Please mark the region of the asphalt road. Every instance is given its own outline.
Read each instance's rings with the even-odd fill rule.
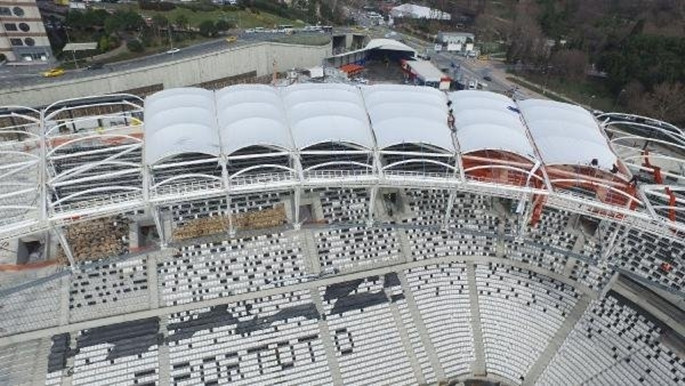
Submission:
[[[52,82],[66,80],[85,78],[112,72],[124,71],[158,64],[173,60],[183,59],[238,46],[253,43],[253,40],[238,40],[237,42],[229,43],[223,38],[183,48],[179,52],[172,54],[168,54],[165,52],[131,60],[109,64],[98,70],[79,69],[69,70],[62,76],[54,78],[46,78],[42,77],[41,72],[46,70],[46,66],[24,66],[13,68],[3,67],[0,71],[0,83],[3,87],[22,86],[37,84],[46,84]]]
[[[126,71],[158,64],[170,61],[198,56],[205,54],[224,50],[261,41],[267,41],[275,35],[271,33],[252,33],[250,34],[242,34],[236,42],[228,43],[224,37],[183,48],[178,52],[173,54],[161,53],[135,59],[109,64],[98,70],[89,70],[85,68],[70,70],[60,77],[50,78],[42,77],[41,73],[47,70],[49,66],[33,66],[0,67],[0,87],[17,87],[38,84],[46,84],[58,81],[85,78],[112,72]]]
[[[158,64],[174,60],[189,58],[253,43],[260,41],[266,41],[274,37],[274,33],[242,33],[236,42],[228,43],[225,37],[183,48],[178,52],[170,55],[165,52],[140,58],[105,65],[102,69],[95,70],[79,69],[67,71],[64,75],[56,78],[45,78],[41,76],[41,72],[46,70],[47,66],[19,66],[15,68],[6,67],[0,67],[0,87],[17,87],[38,84],[46,84],[59,81],[85,78],[113,72],[126,71]],[[435,52],[433,43],[423,41],[412,36],[396,33],[391,38],[402,40],[420,53],[427,53],[431,56],[431,60],[439,69],[445,69],[447,74],[453,78],[467,84],[472,80],[486,85],[484,89],[502,92],[510,89],[515,86],[505,79],[504,67],[500,68],[491,62],[486,62],[443,51]],[[387,26],[373,26],[371,21],[367,19],[365,13],[359,12],[354,17],[361,19],[361,24],[365,27],[345,28],[337,28],[335,32],[356,32],[369,34],[371,38],[382,38],[394,31]],[[484,76],[488,76],[493,80],[489,81],[483,80]]]

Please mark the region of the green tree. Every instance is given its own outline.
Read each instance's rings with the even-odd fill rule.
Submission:
[[[120,33],[124,31],[136,31],[142,28],[145,24],[143,18],[137,13],[133,11],[117,11],[104,22],[105,30],[108,34],[116,33]]]
[[[160,14],[154,14],[152,18],[152,24],[157,28],[165,28],[170,24],[169,21],[164,15]]]
[[[218,20],[215,25],[215,27],[217,31],[224,32],[228,30],[232,27],[230,23],[228,21],[224,20]]]
[[[144,46],[141,41],[137,39],[132,39],[134,40],[129,40],[127,43],[127,48],[132,52],[143,52],[144,50]]]
[[[199,32],[202,36],[209,37],[216,35],[217,31],[215,24],[210,20],[204,20],[199,26]]]
[[[83,28],[84,23],[83,21],[84,17],[84,13],[80,11],[73,10],[68,12],[66,18],[65,23],[67,27],[80,29]]]
[[[163,15],[159,14],[155,14],[152,18],[152,23],[155,33],[156,38],[159,39],[162,35],[162,30],[166,28],[169,28],[170,26],[169,20]]]
[[[98,46],[100,51],[103,52],[103,53],[108,51],[110,47],[109,40],[107,36],[103,36],[99,39]]]
[[[176,25],[179,29],[186,30],[188,26],[189,22],[187,16],[183,14],[179,14],[175,19],[175,23]]]

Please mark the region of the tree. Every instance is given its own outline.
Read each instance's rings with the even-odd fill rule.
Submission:
[[[167,28],[169,28],[169,20],[163,15],[159,14],[155,14],[152,18],[152,24],[154,28],[157,39],[161,38],[161,33],[162,29]]]
[[[182,30],[186,30],[188,26],[189,22],[187,16],[183,14],[179,14],[175,19],[175,23],[178,28]]]
[[[582,80],[585,76],[588,63],[588,56],[584,51],[576,49],[563,49],[554,53],[551,58],[551,63],[558,74],[570,80]]]
[[[232,27],[230,23],[228,21],[221,19],[223,20],[218,20],[215,25],[215,28],[217,31],[224,32],[228,30]]]
[[[156,14],[152,16],[152,23],[155,27],[160,28],[164,28],[168,26],[169,25],[169,21],[164,15],[160,14]]]
[[[199,32],[202,36],[209,37],[216,35],[217,31],[215,24],[210,20],[204,20],[199,26]]]
[[[509,46],[507,52],[507,61],[511,63],[523,62],[523,63],[539,65],[546,62],[549,54],[549,48],[546,44],[546,40],[539,26],[533,17],[536,13],[535,3],[531,2],[530,4],[520,3],[518,7],[514,23],[509,35]]]
[[[103,53],[109,50],[110,45],[109,44],[109,40],[107,36],[102,36],[100,39],[98,44],[100,52],[104,52]]]
[[[144,50],[144,46],[141,41],[137,39],[132,39],[134,40],[129,40],[127,43],[127,48],[132,52],[143,52]]]
[[[652,116],[662,120],[679,124],[685,121],[685,89],[682,83],[664,83],[658,85],[654,88],[653,92],[648,95],[648,104],[653,111]]]
[[[143,18],[137,13],[133,11],[118,11],[105,20],[105,31],[109,34],[116,33],[120,33],[124,31],[133,31],[142,28],[145,24]]]

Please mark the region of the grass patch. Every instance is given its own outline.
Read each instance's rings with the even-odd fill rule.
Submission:
[[[527,73],[525,74],[517,74],[521,79],[510,77],[506,78],[511,81],[555,100],[564,101],[569,101],[588,106],[594,109],[605,111],[611,111],[615,110],[615,98],[601,80],[587,79],[579,81],[571,81],[557,77],[545,77],[544,75]],[[560,94],[558,96],[552,93]]]
[[[574,102],[568,99],[561,98],[554,94],[548,92],[539,87],[532,83],[520,78],[511,76],[507,76],[506,79],[511,82],[521,86],[536,93],[543,95],[553,100],[564,102]]]
[[[110,9],[131,10],[135,11],[144,17],[151,17],[158,14],[166,17],[171,23],[175,23],[176,19],[181,15],[185,16],[189,22],[190,26],[197,28],[203,21],[208,20],[215,21],[223,19],[232,23],[238,28],[242,28],[267,27],[271,28],[281,24],[290,24],[299,27],[306,25],[302,20],[292,20],[261,11],[257,14],[246,10],[228,10],[218,9],[211,11],[194,11],[186,8],[178,7],[172,10],[168,11],[141,10],[137,4],[107,4],[103,6]]]

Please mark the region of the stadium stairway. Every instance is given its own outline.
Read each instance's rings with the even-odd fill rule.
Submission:
[[[324,304],[321,288],[338,283],[361,280],[369,283],[396,275],[397,281],[382,287],[381,292],[373,292],[374,285],[369,284],[368,297],[376,300],[362,307],[364,313],[383,315],[385,326],[392,330],[394,355],[406,355],[403,360],[410,371],[397,379],[399,383],[432,383],[441,380],[474,377],[503,380],[508,383],[534,385],[551,365],[552,359],[587,311],[588,305],[601,295],[598,291],[568,277],[572,258],[557,272],[522,261],[479,255],[454,256],[450,254],[427,258],[416,257],[422,249],[414,247],[404,228],[398,228],[394,233],[400,259],[378,260],[369,266],[363,259],[351,259],[345,264],[360,264],[364,269],[351,268],[325,275],[319,275],[322,261],[316,245],[321,228],[304,228],[297,231],[280,229],[278,234],[288,240],[299,240],[300,261],[304,264],[304,272],[282,273],[307,279],[290,281],[286,285],[250,287],[244,291],[215,296],[203,297],[205,287],[213,284],[211,280],[197,280],[194,302],[173,304],[161,302],[164,277],[159,274],[160,262],[174,259],[174,249],[148,254],[142,263],[143,275],[123,257],[111,264],[92,264],[78,275],[65,275],[36,289],[48,289],[30,295],[42,304],[34,310],[40,317],[23,332],[18,325],[11,325],[9,330],[0,330],[0,352],[7,352],[15,345],[24,343],[37,348],[32,355],[23,351],[18,355],[11,354],[6,363],[0,365],[0,384],[3,376],[24,377],[22,362],[40,363],[53,337],[66,333],[71,334],[69,348],[77,347],[77,337],[80,332],[128,321],[151,318],[159,319],[158,334],[167,340],[171,334],[166,328],[171,316],[232,304],[239,308],[257,299],[267,299],[287,293],[305,293],[320,317],[312,327],[318,332],[317,341],[330,368],[330,378],[334,384],[344,384],[351,361],[340,353],[336,341],[339,327],[353,322],[355,313],[345,311],[334,317],[335,303]],[[573,288],[579,295],[563,318],[549,326],[551,337],[536,346],[540,353],[519,367],[524,371],[522,380],[491,371],[493,357],[487,355],[486,339],[492,339],[492,321],[483,324],[483,318],[490,318],[482,289],[486,282],[493,293],[501,283],[493,278],[483,282],[487,269],[527,273],[515,277],[529,281],[544,299],[544,288],[554,292],[557,286]],[[69,290],[76,282],[94,286],[93,281],[106,278],[107,289],[126,284],[130,273],[144,279],[147,288],[134,298],[109,299],[103,291],[93,310],[80,311],[74,319],[74,299]],[[177,347],[173,356],[168,345],[163,342],[146,355],[144,363],[157,363],[159,368],[155,375],[143,369],[135,373],[123,371],[111,380],[111,385],[156,377],[163,384],[179,374],[172,369],[180,355]],[[88,380],[78,374],[86,357],[66,354],[64,371],[31,373],[50,385]],[[256,272],[255,280],[260,280],[258,254],[244,256],[245,275]],[[461,345],[469,354],[463,357],[449,355],[445,341],[454,347]],[[273,251],[274,240],[254,237],[251,242]],[[205,247],[187,251],[210,251],[214,248],[210,237],[201,241]],[[234,254],[215,255],[216,263],[229,264]],[[384,238],[373,236],[371,244],[381,252]],[[370,342],[356,341],[356,347],[373,347],[372,338]],[[516,287],[521,296],[529,296],[527,286]],[[435,329],[445,325],[443,319],[456,323],[449,329]],[[20,302],[22,298],[11,294],[9,300]],[[433,304],[446,307],[442,315]],[[97,307],[98,316],[85,317],[79,315],[93,315]],[[27,312],[27,308],[19,307],[16,312]],[[342,372],[342,358],[348,370]],[[198,278],[208,273],[197,271]],[[40,316],[41,311],[54,317]],[[140,256],[131,256],[131,263]],[[76,378],[68,374],[77,371]],[[14,310],[10,304],[5,311]],[[453,337],[443,336],[446,331]],[[354,237],[367,237],[360,233]]]

